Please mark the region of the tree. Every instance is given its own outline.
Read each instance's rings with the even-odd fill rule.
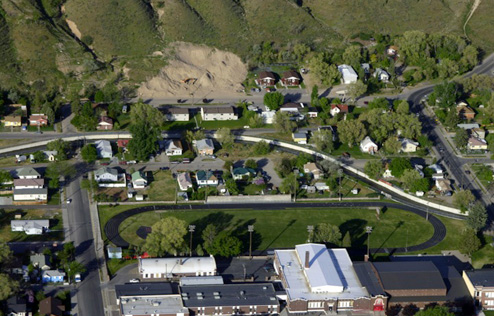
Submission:
[[[49,164],[45,172],[45,176],[50,179],[48,186],[51,188],[59,188],[59,179],[61,176],[66,177],[71,177],[76,174],[76,170],[74,166],[70,164],[66,161],[62,161],[60,162],[53,162]]]
[[[228,149],[232,147],[234,143],[234,136],[229,128],[219,128],[216,133],[216,137],[222,146],[223,148],[227,148]]]
[[[412,316],[416,314],[419,310],[419,309],[416,305],[412,304],[408,304],[403,308],[402,313],[403,316]]]
[[[429,178],[422,178],[414,181],[411,185],[409,189],[413,192],[421,191],[422,192],[428,192],[431,186]]]
[[[386,152],[391,154],[395,154],[399,152],[402,146],[401,142],[395,137],[394,136],[390,136],[383,144],[383,147]]]
[[[0,301],[4,301],[15,293],[19,287],[19,283],[16,281],[10,278],[8,274],[0,273]]]
[[[330,129],[321,129],[321,130],[313,132],[311,140],[311,142],[315,144],[317,150],[329,153],[331,153],[334,149],[333,135]]]
[[[62,140],[63,139],[58,139],[47,143],[46,148],[50,151],[57,151],[56,160],[61,161],[66,160],[67,158],[67,152],[69,151],[70,147],[70,143]]]
[[[384,172],[384,169],[383,164],[381,160],[368,160],[364,166],[364,172],[370,177],[377,180],[377,179],[381,178]]]
[[[455,109],[451,108],[450,107],[447,111],[447,112],[444,119],[444,125],[449,128],[456,128],[457,124],[460,123],[461,120],[457,113]],[[440,113],[440,111],[437,112]]]
[[[398,105],[396,111],[399,114],[409,114],[410,112],[409,105],[408,101],[404,100],[402,100]]]
[[[96,103],[100,103],[104,101],[104,93],[100,90],[98,90],[95,94],[94,96],[94,100]]]
[[[475,252],[480,249],[481,246],[481,242],[477,235],[473,229],[465,229],[461,235],[460,238],[460,242],[459,249],[461,252],[470,256]]]
[[[331,64],[331,65],[327,62],[325,57],[323,53],[320,53],[310,59],[309,63],[309,67],[313,77],[315,81],[322,84],[326,86],[331,86],[338,82],[341,77],[341,75],[336,66],[337,65]]]
[[[420,60],[426,50],[426,44],[427,46],[426,37],[427,37],[425,33],[421,31],[405,31],[402,36],[396,40],[397,44],[400,48],[401,52],[410,64],[417,64]],[[412,316],[410,315],[404,315],[407,316]]]
[[[97,181],[93,179],[83,179],[81,182],[81,188],[86,190],[95,191],[98,189],[99,185]]]
[[[475,198],[474,196],[470,190],[459,190],[454,193],[453,197],[453,201],[454,205],[458,207],[463,212],[464,212],[469,208],[471,203],[475,202]]]
[[[204,242],[203,247],[209,254],[212,249],[213,244],[215,239],[217,236],[218,232],[217,227],[213,224],[208,224],[205,228],[202,233],[202,238]]]
[[[350,236],[350,231],[347,231],[344,236],[342,242],[342,247],[349,248],[352,246],[351,235]]]
[[[86,144],[81,150],[81,155],[84,161],[91,163],[97,160],[98,156],[97,154],[97,150],[94,144]]]
[[[426,192],[429,190],[430,184],[429,179],[425,178],[422,178],[418,171],[414,169],[408,169],[403,172],[403,174],[400,179],[404,187],[412,192],[423,191],[421,192]]]
[[[229,192],[230,194],[235,195],[239,194],[239,191],[238,186],[236,182],[233,178],[228,178],[225,183],[225,187]]]
[[[184,237],[187,233],[186,222],[174,217],[167,217],[155,223],[152,227],[152,232],[147,237],[143,248],[150,254],[153,256],[162,256],[165,254],[170,254],[175,255],[184,247]]]
[[[244,164],[244,165],[246,168],[250,168],[256,170],[257,170],[257,162],[253,159],[248,159]]]
[[[283,179],[279,189],[280,189],[280,191],[286,194],[288,193],[291,194],[296,195],[297,191],[299,187],[299,183],[296,178],[296,175],[293,173],[291,173],[288,175]]]
[[[76,274],[82,274],[86,272],[86,270],[85,266],[81,263],[77,261],[70,261],[72,262],[68,263],[66,268],[65,269],[69,282],[71,282],[73,281]]]
[[[253,115],[250,119],[249,117],[248,125],[252,128],[259,128],[264,126],[264,121],[263,116],[255,114],[257,115]]]
[[[464,129],[461,128],[457,129],[454,139],[456,145],[460,148],[464,148],[467,146],[469,137],[468,132]]]
[[[7,243],[3,242],[0,242],[0,266],[5,263],[12,258],[12,252],[10,249],[10,248]]]
[[[488,217],[486,208],[484,206],[481,202],[477,201],[477,202],[473,204],[469,207],[469,211],[467,221],[467,225],[476,232],[480,231],[486,224],[487,222]]]
[[[108,107],[108,116],[116,120],[121,113],[122,111],[122,104],[119,102],[115,101],[115,102],[110,103]]]
[[[338,227],[339,226],[328,224],[330,223],[321,223],[316,226],[314,234],[314,241],[318,242],[329,243],[337,245],[339,244],[342,237],[341,233]]]
[[[346,48],[343,54],[343,60],[345,64],[348,64],[357,69],[360,67],[360,63],[362,58],[361,47],[356,45],[351,45]]]
[[[6,183],[8,182],[10,182],[14,179],[8,170],[0,170],[0,184]]]
[[[147,160],[149,156],[157,150],[157,140],[160,133],[157,129],[151,127],[151,126],[144,123],[131,124],[130,130],[132,137],[128,144],[128,149],[136,159],[142,161]]]
[[[252,148],[252,152],[256,155],[267,155],[271,151],[271,147],[266,141],[262,140],[254,144]]]
[[[197,245],[195,252],[196,252],[197,256],[204,256],[204,250],[201,244]]]
[[[75,256],[75,247],[73,243],[71,242],[67,243],[65,243],[62,250],[58,253],[58,258],[59,258],[62,265],[65,265],[74,260]]]
[[[355,120],[344,120],[346,121],[341,121],[337,124],[339,136],[341,142],[348,144],[349,147],[353,147],[354,144],[358,143],[363,140],[366,135],[366,131],[365,126],[362,122]]]
[[[386,98],[382,97],[378,97],[369,102],[368,107],[369,110],[375,109],[379,109],[388,110],[389,108],[389,102]]]
[[[46,158],[45,154],[41,151],[37,151],[33,153],[34,160],[39,163],[40,162],[42,162],[46,160]]]
[[[350,84],[348,87],[348,93],[350,97],[354,100],[358,99],[361,96],[367,92],[367,85],[360,80],[359,80],[354,83]]]
[[[279,132],[286,134],[291,133],[296,126],[296,123],[290,119],[290,115],[288,113],[279,111],[275,113],[273,124],[275,129]]]
[[[224,170],[229,171],[232,169],[233,165],[233,161],[229,160],[225,160],[223,167]]]
[[[268,107],[271,110],[278,110],[280,106],[284,104],[284,96],[282,93],[278,92],[269,92],[264,95],[264,105]]]
[[[433,143],[428,137],[427,135],[420,135],[417,139],[417,140],[422,148],[428,148],[432,147]]]
[[[283,178],[292,173],[293,165],[292,160],[288,158],[285,157],[281,159],[281,160],[276,167],[276,170],[282,178]]]
[[[443,108],[449,108],[455,105],[459,93],[456,83],[444,81],[442,84],[439,84],[434,87],[434,91],[432,95],[434,96],[438,105]]]
[[[159,110],[148,104],[141,102],[139,102],[134,104],[131,108],[130,114],[131,120],[131,124],[135,124],[144,123],[148,125],[152,129],[158,129],[161,127],[163,120],[163,114]]]
[[[449,311],[449,307],[436,305],[436,306],[430,308],[426,308],[416,313],[415,316],[455,316],[455,314],[450,312]]]
[[[389,168],[391,171],[393,176],[400,179],[406,169],[412,169],[412,166],[409,159],[400,157],[392,159],[390,165],[389,163]]]
[[[225,257],[225,258],[239,255],[242,250],[242,244],[240,240],[236,237],[231,235],[228,231],[221,231],[215,239],[209,252],[211,255]]]

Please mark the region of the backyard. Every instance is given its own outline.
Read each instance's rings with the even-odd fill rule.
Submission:
[[[32,210],[34,209],[26,210],[0,210],[0,242],[41,241],[63,241],[64,237],[62,217],[62,213],[61,210]],[[11,231],[10,221],[15,219],[15,214],[22,214],[22,220],[39,219],[50,219],[50,228],[51,232],[40,235],[28,235],[23,232],[15,232]]]
[[[150,183],[148,188],[140,193],[144,194],[149,200],[158,201],[174,201],[175,199],[176,188],[177,184],[170,171],[168,169],[167,171],[159,170],[160,171],[147,172],[149,183]]]

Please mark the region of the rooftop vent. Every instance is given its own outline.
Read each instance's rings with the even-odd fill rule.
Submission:
[[[219,295],[214,295],[214,299],[219,299],[222,297]]]
[[[263,286],[263,290],[267,290],[269,288],[267,286]]]
[[[213,295],[220,295],[220,292],[214,292]]]
[[[127,304],[128,300],[124,299],[120,301],[123,303],[121,304]]]
[[[198,300],[202,300],[205,298],[202,296],[198,296],[197,298]]]
[[[245,291],[241,290],[240,293],[240,295],[245,295]]]
[[[188,296],[188,293],[186,292],[182,292],[184,293],[181,293],[182,298],[183,297]]]
[[[156,307],[160,305],[160,302],[156,301],[154,301],[152,305]]]
[[[275,301],[277,299],[274,297],[270,297],[271,302],[272,301]]]
[[[185,301],[189,299],[187,296],[186,297],[182,297],[183,300]]]
[[[196,294],[197,296],[201,296],[204,294],[201,292],[197,292]]]

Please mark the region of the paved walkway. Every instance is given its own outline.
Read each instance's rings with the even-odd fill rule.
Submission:
[[[129,247],[129,243],[120,236],[119,229],[120,224],[126,219],[137,214],[159,210],[211,210],[240,208],[247,209],[281,210],[294,207],[301,208],[343,208],[347,207],[358,208],[383,207],[396,208],[414,213],[424,218],[428,217],[429,221],[434,229],[433,236],[428,240],[418,245],[408,247],[386,248],[379,248],[371,249],[371,253],[397,253],[419,251],[427,249],[436,245],[444,239],[446,235],[446,228],[442,222],[436,217],[425,212],[410,206],[393,203],[383,202],[340,202],[338,203],[290,203],[274,205],[270,204],[246,204],[186,205],[158,205],[136,208],[122,212],[111,218],[106,224],[104,228],[105,234],[110,241],[117,246],[125,248]]]

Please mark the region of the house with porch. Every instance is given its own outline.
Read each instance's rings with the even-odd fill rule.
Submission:
[[[47,126],[48,124],[48,116],[47,116],[43,114],[31,114],[29,118],[29,125],[34,126]]]
[[[210,171],[200,170],[196,172],[196,179],[199,186],[217,186],[219,183],[219,181],[212,171]]]
[[[107,116],[100,116],[98,119],[97,130],[112,130],[114,125],[113,123],[113,119]]]
[[[267,71],[260,71],[255,81],[258,86],[274,86],[276,83],[276,77],[274,73]]]
[[[281,81],[282,85],[287,86],[296,86],[300,85],[301,81],[301,77],[300,76],[296,71],[291,70],[289,71],[285,71],[282,76]]]

